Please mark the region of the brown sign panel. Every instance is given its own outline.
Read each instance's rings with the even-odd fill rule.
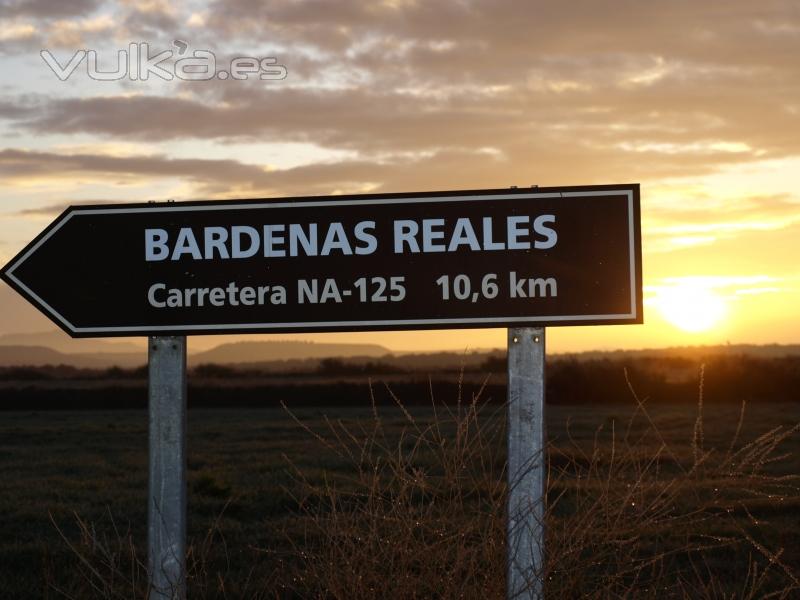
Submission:
[[[642,323],[639,185],[621,185],[483,190],[151,204],[82,206],[69,208],[2,270],[2,278],[73,337],[207,334],[211,333],[379,330]]]

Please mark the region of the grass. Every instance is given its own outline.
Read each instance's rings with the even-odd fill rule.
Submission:
[[[371,408],[366,388],[364,408],[224,411],[189,411],[189,581],[191,598],[387,597],[496,598],[504,594],[504,413],[469,401],[476,390],[466,390],[463,406]],[[562,406],[549,408],[550,464],[546,584],[550,597],[651,597],[726,598],[789,597],[797,592],[800,551],[795,480],[800,440],[790,431],[800,419],[799,409],[789,404],[748,406],[742,420],[739,406],[645,405],[634,400],[614,406]],[[146,521],[146,413],[145,412],[4,413],[0,429],[0,464],[5,484],[0,500],[0,586],[6,598],[142,598]]]

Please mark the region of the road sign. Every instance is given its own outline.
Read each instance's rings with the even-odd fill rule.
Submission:
[[[3,269],[1,277],[73,337],[168,335],[214,333],[540,326],[642,322],[639,185],[615,185],[547,188],[483,190],[151,204],[80,206],[69,208]]]

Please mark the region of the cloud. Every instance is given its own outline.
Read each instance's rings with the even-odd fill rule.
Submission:
[[[159,37],[180,30],[200,8],[204,17],[193,20],[192,34],[207,40],[226,40],[216,50],[221,64],[235,53],[261,56],[265,46],[277,48],[290,76],[282,82],[248,81],[173,82],[175,91],[148,95],[144,86],[129,94],[88,97],[42,97],[35,111],[0,107],[0,112],[17,131],[39,134],[77,134],[154,142],[193,139],[220,142],[309,142],[331,149],[355,151],[367,162],[414,153],[474,152],[477,147],[494,147],[513,163],[549,161],[546,155],[573,156],[577,167],[598,163],[650,165],[654,177],[677,172],[697,173],[761,158],[800,155],[800,139],[795,135],[800,119],[800,78],[792,58],[800,48],[800,38],[790,33],[798,22],[793,2],[769,0],[756,6],[747,0],[734,0],[723,9],[682,0],[670,3],[617,1],[557,5],[488,0],[465,3],[365,2],[345,0],[334,7],[315,0],[270,4],[248,0],[234,0],[186,7],[158,2],[118,5],[118,33],[142,31]]]
[[[423,71],[427,61],[443,55],[453,67],[453,56],[462,55],[450,77],[461,75],[483,81],[494,73],[523,72],[539,57],[560,57],[565,64],[576,57],[637,55],[664,56],[736,65],[759,63],[779,45],[796,43],[785,32],[798,22],[794,0],[768,0],[754,4],[748,0],[733,0],[722,5],[699,5],[691,0],[667,2],[637,2],[629,0],[592,1],[584,0],[569,3],[519,2],[512,0],[484,0],[444,3],[410,2],[363,3],[359,0],[344,0],[333,5],[314,0],[285,3],[265,3],[254,0],[218,0],[210,4],[210,23],[229,38],[273,40],[315,47],[322,53],[338,54],[347,49],[354,58],[384,62],[388,56],[404,60],[383,65],[390,70]]]
[[[0,5],[0,13],[5,17],[24,17],[40,19],[50,19],[82,16],[92,12],[101,4],[101,0],[60,0],[56,2],[49,0],[1,0]]]
[[[159,148],[161,155],[110,156],[104,151],[27,153],[9,148],[0,157],[0,167],[14,181],[65,177],[175,178],[188,183],[199,194],[257,193],[282,194],[380,190],[634,181],[652,182],[664,177],[688,177],[758,160],[799,155],[800,77],[792,58],[800,48],[794,2],[734,0],[723,8],[682,0],[670,3],[618,1],[558,4],[483,0],[466,3],[365,2],[346,0],[333,6],[314,0],[273,4],[244,0],[185,5],[154,1],[114,5],[113,27],[100,17],[83,16],[58,20],[66,30],[89,35],[102,24],[104,35],[148,31],[159,37],[192,25],[191,47],[200,48],[199,39],[222,40],[217,51],[221,66],[229,56],[260,53],[267,47],[277,47],[290,75],[282,82],[247,81],[173,82],[158,91],[126,81],[133,93],[119,94],[110,83],[105,95],[0,97],[0,116],[11,133],[134,141]],[[230,160],[171,158],[168,142],[198,140],[198,155],[213,142],[216,156],[226,143],[302,142],[348,153],[353,159],[281,170]],[[681,212],[660,214],[656,205],[647,217],[667,235],[688,246],[714,241],[713,231],[672,229]],[[750,218],[744,214],[726,216],[726,224]],[[696,222],[699,215],[688,211],[684,216]]]
[[[18,42],[27,40],[34,37],[37,29],[31,24],[17,21],[4,21],[0,23],[0,43],[9,42]]]
[[[72,206],[103,204],[112,204],[124,201],[104,199],[93,199],[91,200],[71,200],[55,204],[51,204],[43,206],[39,206],[21,210],[16,213],[17,216],[28,217],[53,217],[59,215]]]
[[[749,235],[755,234],[767,237],[780,230],[787,230],[800,225],[800,201],[786,194],[761,196],[751,195],[730,198],[722,197],[710,197],[706,194],[697,192],[684,195],[674,195],[669,202],[665,200],[653,205],[646,201],[644,224],[648,250],[652,252],[673,252],[677,250],[716,245],[728,240],[740,240]]]
[[[337,90],[304,89],[286,86],[266,89],[238,81],[184,96],[125,95],[45,100],[35,114],[9,116],[18,129],[39,133],[86,134],[156,142],[180,139],[201,139],[227,141],[309,142],[332,149],[353,150],[364,154],[430,151],[445,148],[472,149],[489,145],[496,147],[508,155],[547,146],[558,152],[579,146],[578,155],[586,151],[598,158],[619,155],[637,163],[690,164],[708,168],[748,161],[756,157],[780,157],[800,153],[800,138],[786,133],[795,125],[796,117],[783,111],[768,110],[757,126],[739,116],[748,100],[742,96],[721,106],[714,94],[694,91],[696,102],[688,105],[681,91],[668,86],[636,95],[617,88],[598,89],[591,96],[579,91],[513,89],[427,97],[411,91],[356,88]],[[717,93],[726,91],[723,82],[718,82]]]
[[[76,19],[66,19],[53,22],[45,31],[44,43],[47,47],[68,48],[78,49],[88,46],[92,39],[96,39],[101,36],[107,36],[115,27],[116,23],[110,15],[100,15],[92,18]]]
[[[179,32],[181,20],[178,7],[181,3],[164,0],[125,0],[121,3],[125,6],[124,15],[121,19],[121,28],[127,31],[131,41],[139,39],[153,42],[166,36],[170,38],[182,36]]]
[[[31,116],[34,110],[30,103],[26,102],[22,99],[18,99],[13,101],[4,100],[0,99],[0,119],[18,119]],[[36,103],[36,99],[32,99],[32,103]]]
[[[151,0],[140,2],[103,2],[99,0],[68,0],[56,2],[49,0],[0,0],[0,54],[30,56],[42,48],[71,50],[107,48],[115,56],[114,46],[124,46],[129,42],[143,40],[166,44],[180,34],[179,16],[175,4],[158,0]]]
[[[65,154],[7,149],[0,152],[0,172],[10,180],[33,177],[46,179],[50,176],[57,176],[73,174],[113,174],[125,176],[183,176],[198,180],[211,180],[216,175],[229,179],[260,171],[257,167],[251,167],[230,160],[172,159],[160,155],[123,157],[98,154]]]
[[[101,154],[60,153],[7,149],[0,152],[0,175],[9,186],[34,183],[38,186],[46,185],[48,181],[61,185],[67,180],[77,181],[86,186],[109,185],[109,181],[134,183],[145,181],[152,185],[163,179],[179,180],[190,184],[187,195],[177,199],[235,197],[259,195],[269,197],[388,191],[402,191],[494,187],[504,187],[515,183],[521,185],[548,182],[520,181],[520,169],[486,151],[469,152],[443,151],[419,157],[407,156],[388,161],[344,160],[327,163],[316,163],[285,169],[273,169],[266,165],[254,165],[231,160],[197,159],[175,159],[163,155],[133,156],[112,156]]]
[[[711,214],[730,220],[739,221],[750,221],[757,218],[774,219],[800,220],[800,198],[787,193],[762,195],[748,193],[733,197],[719,195],[713,196],[706,192],[693,190],[687,194],[673,192],[658,204],[648,206],[648,217],[664,223],[694,221],[699,216],[707,217]]]
[[[732,234],[711,235],[715,238],[712,243],[690,246],[673,245],[666,251],[661,251],[659,238],[651,233],[650,228],[643,225],[643,248],[647,253],[647,258],[644,262],[645,269],[650,275],[673,276],[711,275],[736,277],[745,274],[760,273],[784,279],[788,277],[797,278],[800,274],[796,260],[798,244],[800,237],[800,220],[772,229],[744,229]],[[795,283],[795,296],[798,289]]]
[[[225,142],[310,142],[328,148],[355,151],[367,160],[375,156],[494,147],[512,160],[542,159],[546,152],[614,163],[621,157],[633,163],[653,165],[654,175],[683,170],[696,173],[755,159],[800,155],[800,139],[794,134],[800,122],[800,75],[783,53],[798,51],[796,36],[771,34],[755,25],[758,12],[741,3],[736,18],[725,19],[714,9],[679,1],[668,11],[656,3],[620,3],[620,14],[588,2],[573,16],[574,7],[530,9],[517,3],[471,3],[469,10],[454,4],[365,5],[348,1],[335,11],[307,1],[272,7],[244,0],[209,7],[204,32],[231,37],[220,57],[232,55],[231,46],[260,36],[269,43],[287,44],[279,59],[289,68],[289,78],[280,82],[248,81],[174,82],[175,93],[137,94],[43,98],[35,114],[4,115],[19,132],[79,134],[157,142],[191,139]],[[775,14],[792,17],[785,4],[774,1]],[[688,16],[682,28],[665,26]],[[174,16],[156,9],[145,14]],[[331,32],[319,38],[321,28]]]
[[[162,155],[136,156],[112,156],[100,154],[65,154],[7,149],[0,152],[0,173],[7,183],[35,181],[41,184],[50,179],[58,181],[66,177],[78,178],[89,183],[107,182],[110,175],[119,180],[138,181],[142,179],[179,178],[192,183],[197,193],[213,197],[258,191],[271,195],[307,193],[325,194],[362,188],[369,177],[381,179],[380,173],[387,168],[377,164],[354,161],[332,165],[318,164],[279,171],[271,171],[262,166],[245,164],[234,160],[188,159],[169,158]]]
[[[61,153],[7,149],[0,152],[0,175],[8,185],[44,185],[49,181],[60,185],[69,180],[80,182],[84,185],[108,186],[110,182],[136,184],[145,181],[151,186],[164,179],[177,180],[190,184],[188,195],[179,199],[253,196],[293,196],[344,193],[493,188],[510,186],[543,185],[584,184],[635,181],[637,176],[652,175],[654,168],[636,167],[622,160],[593,165],[592,156],[568,145],[560,148],[539,149],[540,155],[518,154],[511,160],[487,147],[474,150],[444,149],[421,154],[409,153],[369,159],[351,159],[303,165],[286,169],[275,169],[267,165],[250,164],[228,159],[187,159],[156,155],[113,156],[102,154]]]

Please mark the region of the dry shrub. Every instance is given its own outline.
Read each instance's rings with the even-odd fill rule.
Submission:
[[[736,433],[722,452],[705,446],[701,373],[698,413],[688,453],[671,447],[659,431],[645,404],[632,390],[635,408],[621,430],[599,428],[589,446],[569,436],[565,444],[549,445],[545,573],[545,595],[552,598],[788,598],[800,591],[800,584],[792,568],[781,560],[782,549],[770,549],[760,540],[762,524],[747,510],[750,502],[764,497],[776,504],[797,496],[796,476],[772,476],[765,467],[783,457],[776,451],[798,428],[774,428],[749,443],[739,442],[745,411],[743,405]],[[327,430],[318,433],[294,418],[322,447],[349,465],[346,470],[328,473],[322,484],[294,471],[304,493],[297,498],[304,537],[291,536],[292,551],[284,558],[285,575],[279,585],[284,597],[323,598],[503,598],[505,594],[505,522],[504,407],[498,412],[482,404],[479,390],[465,406],[459,400],[453,409],[435,404],[432,423],[418,420],[395,398],[406,420],[398,439],[374,408],[371,423],[326,420]]]
[[[564,445],[550,447],[550,461],[546,585],[558,597],[616,598],[620,597],[737,598],[786,597],[800,589],[794,570],[780,561],[781,550],[771,551],[758,541],[763,525],[748,512],[749,502],[764,497],[776,505],[798,495],[797,476],[770,475],[764,467],[788,456],[775,454],[781,443],[797,432],[799,425],[788,429],[777,427],[746,444],[739,444],[746,409],[743,403],[735,434],[723,451],[705,447],[701,370],[700,394],[689,454],[670,445],[661,434],[645,404],[630,388],[636,407],[620,432],[612,422],[611,430],[601,442],[602,427],[597,430],[593,444],[588,449],[570,436]]]
[[[87,522],[76,513],[73,514],[78,533],[77,539],[73,539],[63,531],[51,514],[50,519],[62,539],[76,559],[75,564],[80,576],[72,578],[66,585],[55,581],[46,573],[48,587],[62,597],[77,600],[92,598],[115,599],[125,599],[146,597],[147,581],[146,562],[140,561],[130,528],[122,532],[118,527],[110,511],[107,516],[110,524],[106,527]]]
[[[373,403],[373,420],[349,424],[328,420],[327,435],[320,435],[296,420],[329,451],[348,464],[347,472],[318,482],[307,479],[299,469],[295,471],[304,494],[297,499],[305,535],[302,539],[292,539],[294,569],[284,588],[300,596],[346,598],[464,598],[501,596],[503,588],[504,527],[501,440],[500,419],[480,417],[479,393],[468,404],[439,407],[431,424],[419,421],[397,400],[407,423],[398,436],[386,428]]]
[[[46,573],[47,587],[61,597],[73,600],[133,600],[150,598],[146,551],[143,557],[134,540],[130,528],[123,531],[118,528],[110,510],[107,515],[107,523],[101,524],[89,523],[74,512],[74,524],[77,528],[77,537],[66,534],[51,515],[51,521],[75,559],[74,564],[78,573],[66,583],[55,581],[51,573]],[[247,598],[253,600],[276,598],[271,585],[263,586],[265,580],[257,576],[255,566],[247,571],[247,575],[234,580],[228,574],[232,562],[220,524],[228,502],[203,536],[187,547],[186,566],[187,597],[194,599],[232,599]],[[166,597],[180,598],[177,589],[158,590]]]
[[[399,430],[373,406],[372,419],[329,420],[323,432],[315,431],[292,414],[297,423],[320,443],[320,457],[333,456],[337,466],[320,479],[294,468],[296,513],[270,528],[284,542],[261,550],[261,571],[251,572],[246,582],[232,580],[210,555],[218,556],[225,539],[216,524],[205,539],[190,550],[188,560],[191,598],[335,598],[340,599],[505,598],[506,535],[505,407],[483,404],[480,389],[467,400],[448,405],[433,404],[433,419],[416,417],[395,397],[404,421]],[[661,434],[645,403],[633,391],[634,410],[627,422],[599,428],[588,444],[570,435],[549,445],[545,573],[529,574],[544,578],[547,598],[646,598],[725,599],[788,598],[800,596],[800,582],[755,511],[798,500],[797,477],[773,475],[769,465],[786,458],[780,447],[799,428],[775,428],[746,443],[740,440],[745,416],[744,404],[735,434],[720,450],[708,446],[704,432],[702,378],[697,417],[688,443],[671,445]],[[78,559],[85,584],[74,589],[52,588],[69,598],[146,598],[146,574],[128,532],[100,537],[94,527],[78,519],[79,540],[64,539]]]

